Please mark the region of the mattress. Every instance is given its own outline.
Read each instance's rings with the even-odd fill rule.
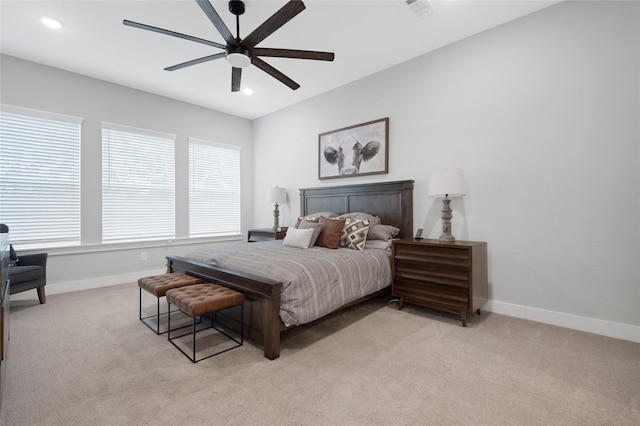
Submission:
[[[282,240],[209,246],[190,253],[185,257],[215,266],[246,273],[282,282],[280,317],[286,326],[305,324],[326,315],[351,302],[389,286],[391,282],[390,250],[373,249],[357,250],[346,248],[330,249],[316,246],[306,249],[284,246]]]

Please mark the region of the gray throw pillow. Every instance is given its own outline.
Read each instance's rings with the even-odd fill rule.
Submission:
[[[367,235],[367,239],[372,240],[381,240],[385,241],[396,237],[400,230],[397,228],[390,225],[385,225],[380,224],[376,225],[371,225]]]
[[[348,213],[343,213],[337,217],[346,219],[365,220],[369,220],[371,225],[377,225],[381,223],[381,219],[378,217],[367,213],[361,212],[352,212]]]
[[[309,247],[314,247],[321,232],[322,226],[320,223],[309,222],[309,221],[304,220],[299,224],[298,229],[313,229],[313,233],[309,244]]]

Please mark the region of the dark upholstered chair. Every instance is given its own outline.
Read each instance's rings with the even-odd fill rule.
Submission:
[[[44,288],[46,284],[46,266],[48,254],[46,253],[31,254],[18,257],[12,245],[10,245],[10,255],[9,278],[10,287],[9,292],[13,294],[37,288],[37,292],[40,304],[45,304],[46,300]],[[0,232],[5,233],[9,232],[8,226],[4,224],[0,224]]]
[[[45,289],[46,281],[46,271],[47,253],[39,253],[37,254],[23,255],[19,256],[15,264],[9,267],[10,294],[14,294],[36,288],[40,304],[46,303]]]

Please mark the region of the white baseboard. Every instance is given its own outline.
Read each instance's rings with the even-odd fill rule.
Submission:
[[[640,343],[640,326],[626,324],[575,315],[552,311],[492,300],[488,300],[482,309],[491,312],[538,322],[625,340]],[[167,270],[163,269],[153,270],[116,275],[62,283],[53,283],[47,284],[46,289],[47,294],[56,294],[121,284],[130,282],[135,283],[141,277],[163,274]]]
[[[604,320],[580,316],[547,310],[491,300],[484,305],[483,310],[505,315],[562,327],[630,341],[640,343],[640,326],[631,325]]]
[[[57,294],[81,290],[85,290],[90,289],[128,283],[137,283],[137,280],[142,277],[158,275],[166,273],[166,268],[151,270],[139,272],[101,277],[99,277],[83,280],[60,283],[48,283],[46,286],[46,294]]]

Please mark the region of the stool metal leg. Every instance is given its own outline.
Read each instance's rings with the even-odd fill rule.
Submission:
[[[147,317],[142,318],[142,289],[143,288],[139,287],[139,320],[154,332],[155,334],[160,335],[160,297],[156,297],[157,301],[156,316],[152,315]],[[155,329],[145,320],[155,317],[157,323]]]
[[[168,300],[167,302],[168,310],[167,314],[168,324],[167,336],[169,341],[171,341],[170,332],[171,334],[171,304]]]
[[[192,362],[195,363],[196,361],[196,319],[194,316],[193,319],[192,331],[193,337],[193,353]]]
[[[160,335],[160,297],[157,297],[157,316],[156,314],[157,327],[156,334],[159,335]]]

